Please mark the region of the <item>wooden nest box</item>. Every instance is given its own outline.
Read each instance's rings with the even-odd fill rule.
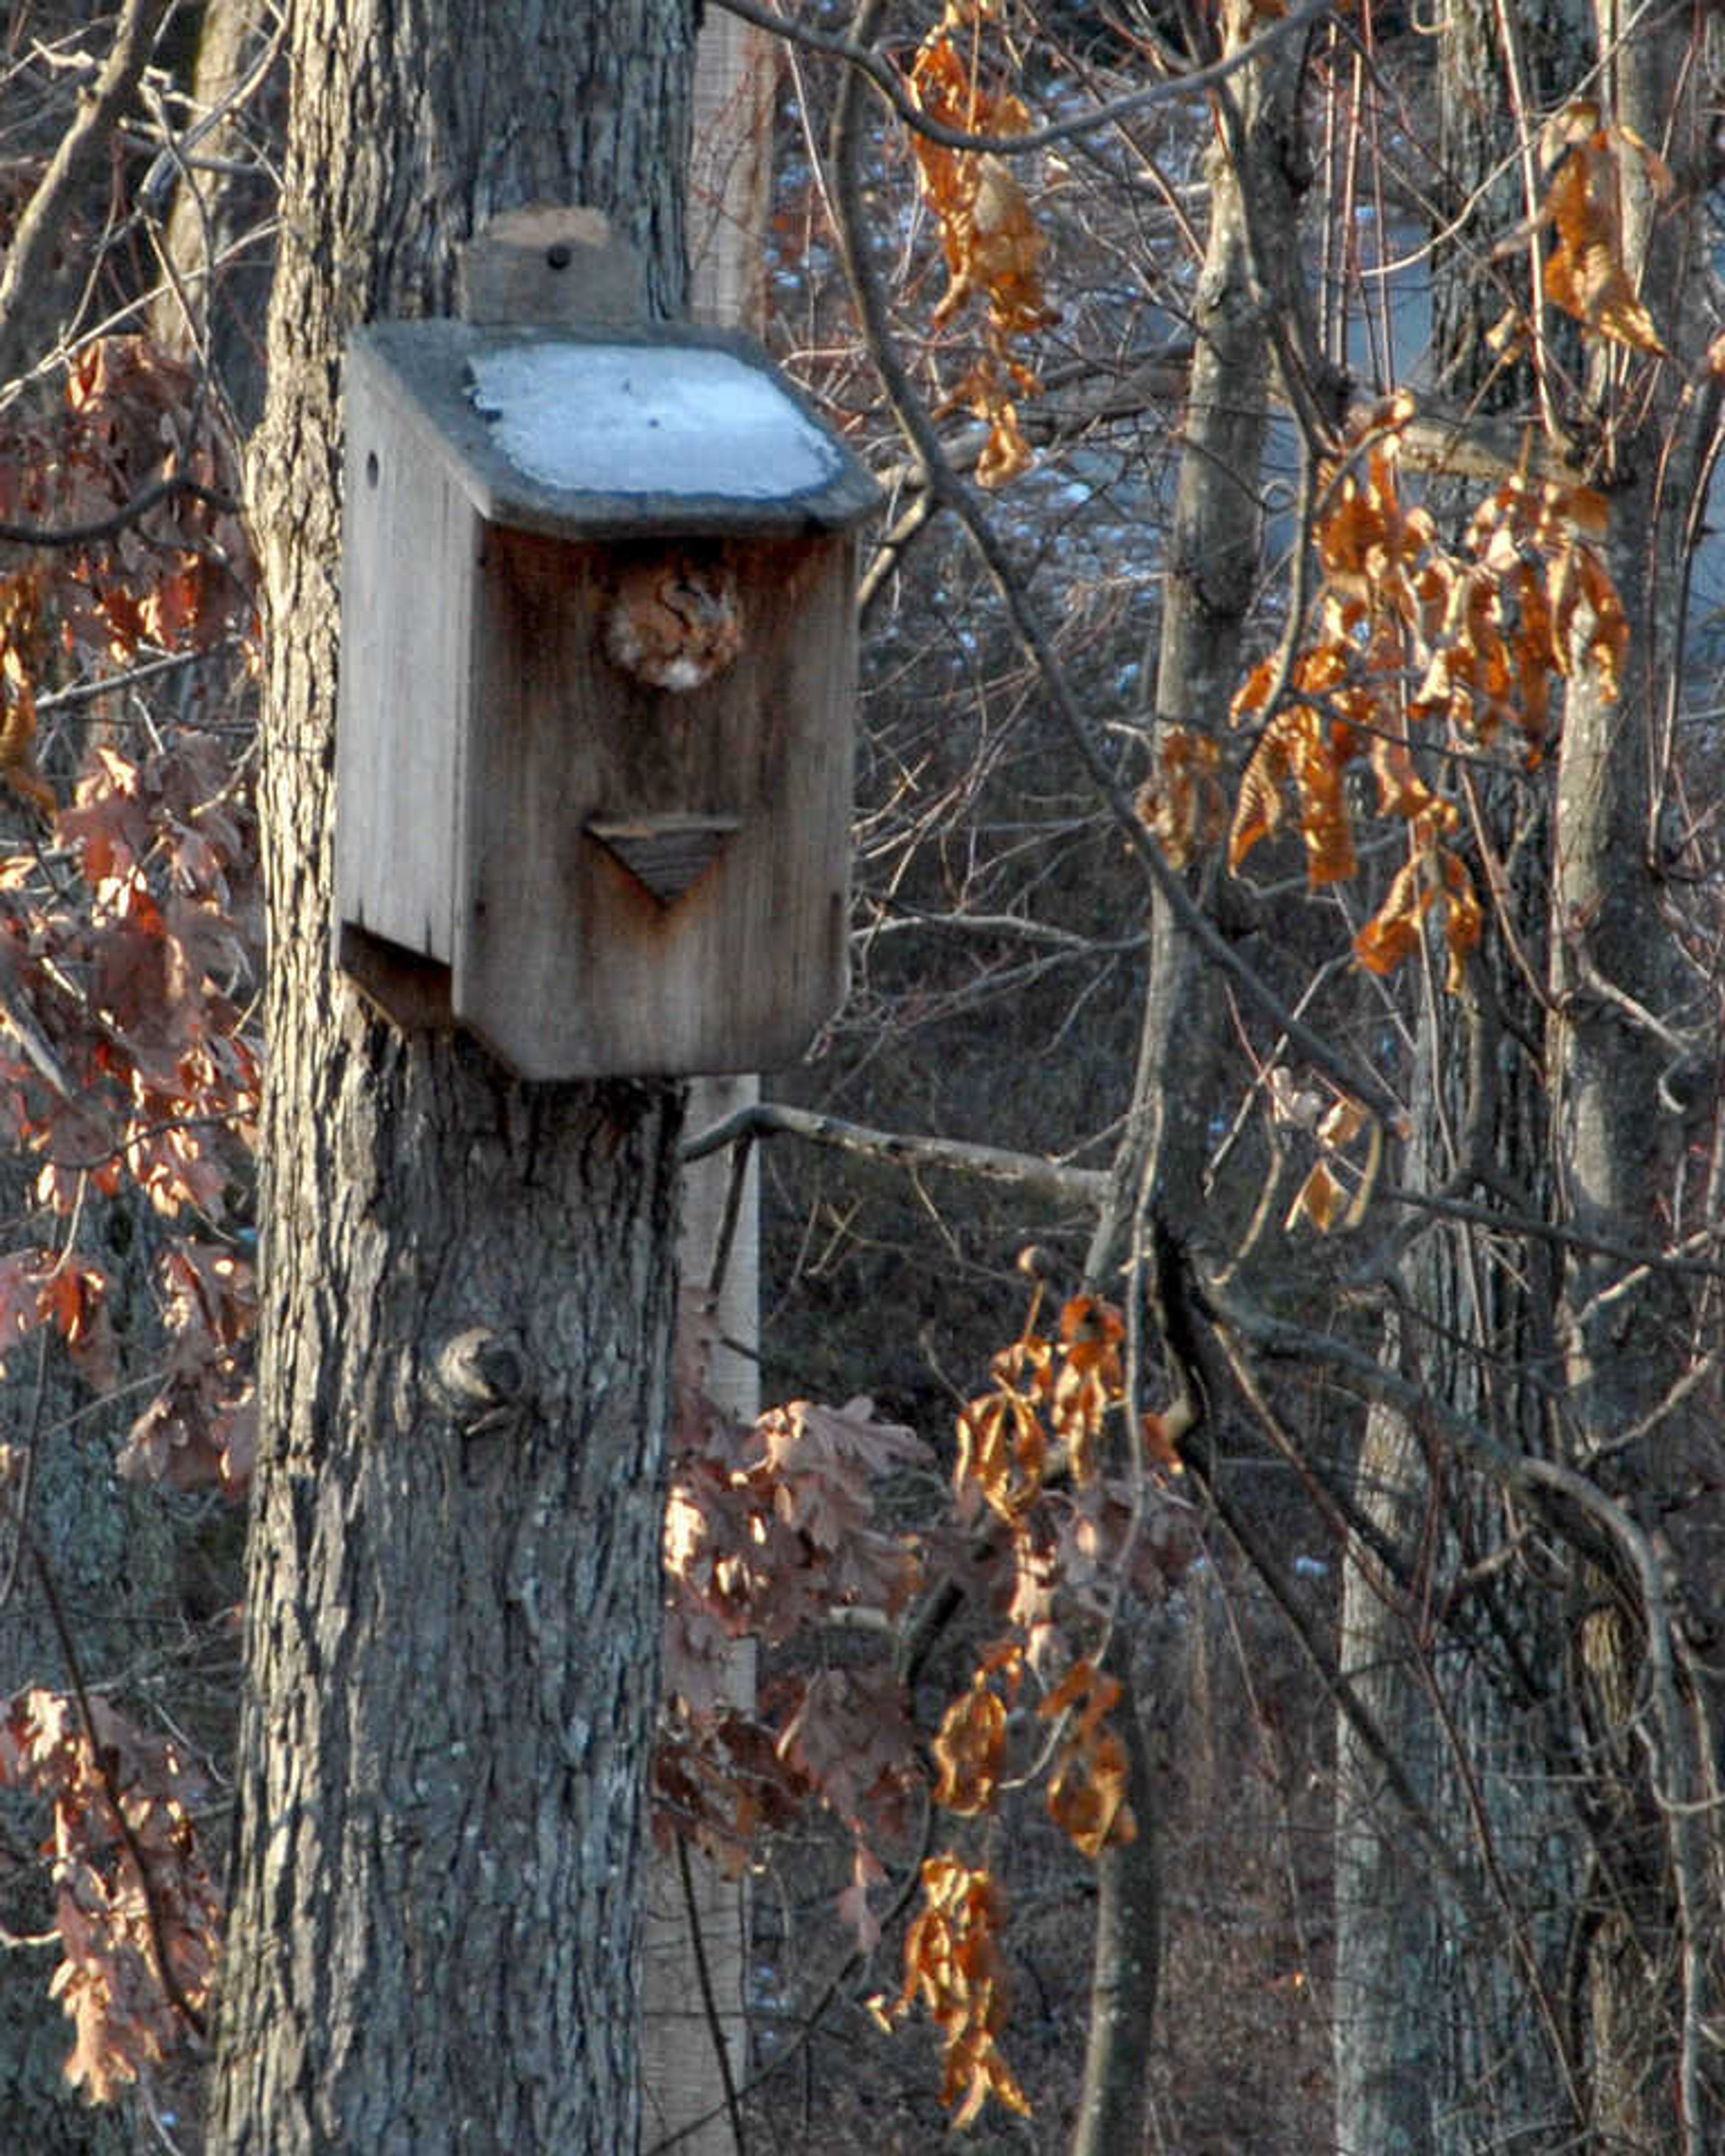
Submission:
[[[340,962],[400,1024],[454,1023],[531,1080],[771,1069],[796,1059],[845,994],[855,663],[855,531],[878,498],[865,471],[747,338],[684,326],[532,327],[441,320],[375,326],[355,336],[346,370],[347,454],[337,779],[336,914]]]

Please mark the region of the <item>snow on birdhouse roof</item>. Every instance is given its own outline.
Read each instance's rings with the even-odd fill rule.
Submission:
[[[843,453],[768,374],[729,352],[701,348],[580,344],[562,341],[480,353],[470,362],[474,403],[490,423],[497,447],[531,478],[562,490],[593,493],[646,492],[757,501],[794,496],[828,485],[843,471]],[[570,414],[603,413],[603,426],[570,425]]]
[[[375,368],[394,402],[450,460],[479,511],[493,523],[560,535],[668,531],[766,531],[849,526],[874,510],[879,500],[873,481],[837,434],[808,408],[751,339],[685,326],[604,334],[485,326],[441,320],[375,325],[355,336],[348,362]]]

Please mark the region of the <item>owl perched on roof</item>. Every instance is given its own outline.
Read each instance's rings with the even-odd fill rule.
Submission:
[[[657,558],[634,562],[622,570],[603,615],[603,638],[606,655],[620,670],[651,686],[679,693],[695,690],[716,677],[734,662],[743,643],[741,601],[736,578],[727,565],[675,551]]]

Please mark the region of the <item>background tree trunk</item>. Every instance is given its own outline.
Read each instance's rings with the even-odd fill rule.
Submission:
[[[216,122],[196,143],[193,164],[178,173],[160,243],[168,286],[151,311],[151,331],[172,348],[193,352],[207,365],[239,429],[249,430],[260,416],[265,386],[264,333],[276,250],[267,229],[275,206],[269,164],[256,151],[272,117],[280,124],[284,68],[269,57],[275,18],[261,0],[206,0],[196,24],[191,84],[194,127],[209,118]],[[268,66],[267,81],[253,80],[259,69]]]
[[[1676,1861],[1707,1774],[1651,1711],[1645,1646],[1655,1617],[1623,1553],[1601,1573],[1567,1541],[1565,1568],[1424,1431],[1382,1404],[1371,1414],[1360,1474],[1362,1502],[1400,1557],[1404,1589],[1387,1589],[1380,1566],[1348,1565],[1343,1660],[1436,1819],[1452,1830],[1476,1893],[1466,1911],[1395,1851],[1393,1818],[1372,1815],[1373,1771],[1344,1725],[1338,1744],[1337,2141],[1344,2151],[1543,2150],[1574,2139],[1616,2152],[1709,2147],[1697,2074],[1681,2071],[1685,1964],[1695,1947]],[[1507,865],[1497,898],[1521,957],[1491,927],[1465,998],[1426,995],[1420,1014],[1421,1118],[1397,1179],[1414,1188],[1473,1190],[1622,1250],[1666,1247],[1682,1116],[1660,1095],[1684,985],[1652,865],[1663,685],[1681,664],[1671,624],[1681,520],[1694,495],[1693,443],[1671,435],[1678,370],[1661,368],[1630,434],[1625,382],[1645,361],[1546,311],[1543,324],[1553,402],[1587,400],[1590,449],[1611,506],[1606,553],[1630,627],[1620,696],[1580,665],[1566,690],[1556,785],[1472,781],[1479,834]],[[1406,1260],[1392,1358],[1437,1397],[1523,1456],[1579,1468],[1638,1518],[1692,1481],[1696,1433],[1666,1407],[1695,1344],[1679,1276],[1658,1268],[1626,1290],[1623,1256],[1428,1224]],[[1535,408],[1532,377],[1495,360],[1483,336],[1527,284],[1517,264],[1486,275],[1498,237],[1527,218],[1519,152],[1543,121],[1606,68],[1604,121],[1658,146],[1678,176],[1654,229],[1639,153],[1624,146],[1625,270],[1656,309],[1690,305],[1695,176],[1687,23],[1619,40],[1625,26],[1561,5],[1531,14],[1465,1],[1448,11],[1438,49],[1442,143],[1454,220],[1438,262],[1435,350],[1446,398]],[[1476,1574],[1481,1583],[1438,1632],[1424,1630],[1435,1584]]]
[[[1240,672],[1243,629],[1256,579],[1261,535],[1258,486],[1268,424],[1273,318],[1298,289],[1296,203],[1288,185],[1299,52],[1283,45],[1233,77],[1208,163],[1209,213],[1173,515],[1163,542],[1167,557],[1156,670],[1155,726],[1219,731]],[[1114,1164],[1112,1193],[1091,1240],[1086,1270],[1101,1293],[1117,1296],[1122,1256],[1134,1299],[1141,1294],[1142,1232],[1153,1214],[1183,1240],[1202,1220],[1213,1102],[1220,1096],[1225,1007],[1218,976],[1166,906],[1154,898],[1138,1064],[1127,1130]],[[1161,1952],[1157,1802],[1135,1706],[1128,1697],[1118,1714],[1128,1751],[1137,1839],[1103,1851],[1097,1861],[1098,1911],[1085,2073],[1070,2156],[1100,2156],[1136,2145],[1143,2130]],[[1232,8],[1224,15],[1230,46],[1250,33],[1245,18]],[[1220,865],[1213,859],[1201,872],[1214,899]],[[1265,270],[1271,260],[1284,272],[1272,285]]]
[[[1378,1529],[1389,1565],[1357,1548],[1345,1564],[1341,1666],[1452,1847],[1467,1902],[1411,1854],[1406,1820],[1384,1792],[1381,1765],[1346,1715],[1337,1722],[1335,2036],[1337,2147],[1393,2156],[1462,2156],[1481,2143],[1531,2151],[1554,2146],[1578,2123],[1579,2092],[1566,2051],[1561,1969],[1579,1876],[1576,1822],[1567,1792],[1559,1691],[1568,1612],[1512,1566],[1438,1630],[1431,1623],[1435,1584],[1506,1558],[1513,1529],[1499,1493],[1443,1458],[1397,1409],[1380,1402],[1368,1414],[1354,1482],[1361,1513]],[[1491,0],[1458,0],[1437,43],[1436,99],[1445,182],[1467,214],[1447,226],[1434,266],[1434,372],[1447,400],[1470,409],[1534,405],[1531,373],[1498,365],[1487,335],[1511,302],[1512,277],[1489,272],[1497,240],[1524,219],[1515,83],[1541,112],[1558,103],[1583,68],[1580,19],[1553,8],[1521,23],[1512,60]],[[1415,1111],[1396,1179],[1414,1189],[1514,1190],[1530,1214],[1549,1195],[1544,1079],[1521,1044],[1538,1040],[1542,1019],[1533,988],[1496,928],[1460,996],[1445,993],[1435,937],[1405,1009],[1415,1060],[1406,1092]],[[1401,1294],[1386,1322],[1385,1361],[1507,1444],[1540,1455],[1551,1450],[1544,1403],[1553,1375],[1552,1265],[1538,1244],[1516,1264],[1471,1229],[1430,1221],[1404,1245]],[[1508,869],[1498,897],[1519,950],[1542,963],[1550,839],[1544,789],[1482,768],[1469,783],[1481,834]],[[1481,490],[1448,485],[1430,493],[1459,528]]]
[[[1645,404],[1626,395],[1627,355],[1607,346],[1594,354],[1589,393],[1604,428],[1613,480],[1607,553],[1631,629],[1621,696],[1609,701],[1590,674],[1568,698],[1558,773],[1548,1033],[1558,1214],[1567,1226],[1624,1248],[1660,1247],[1670,1238],[1692,1114],[1717,1112],[1719,1047],[1711,1013],[1681,1050],[1695,984],[1679,938],[1664,928],[1671,771],[1661,751],[1668,680],[1680,666],[1680,544],[1717,399],[1694,434],[1676,367],[1665,366]],[[1717,1719],[1659,1712],[1662,1682],[1652,1666],[1659,1619],[1634,1570],[1619,1552],[1595,1577],[1579,1637],[1583,1712],[1601,1770],[1593,1796],[1597,1898],[1585,1958],[1595,2128],[1604,2148],[1644,2152],[1713,2148],[1722,2125],[1697,2056],[1716,1917],[1694,1902],[1707,1869],[1698,1843],[1705,1794],[1717,1786]],[[1718,1431],[1678,1388],[1697,1348],[1692,1289],[1680,1276],[1659,1270],[1627,1285],[1621,1257],[1576,1248],[1564,1267],[1558,1317],[1567,1363],[1566,1446],[1641,1528],[1660,1522],[1672,1600],[1699,1607],[1717,1596],[1717,1560],[1686,1574],[1678,1550],[1717,1541],[1716,1486]],[[1640,26],[1631,39],[1612,0],[1600,0],[1597,26],[1616,123],[1661,148],[1675,178],[1671,199],[1658,199],[1638,159],[1624,158],[1625,261],[1674,352],[1699,352],[1717,320],[1702,278],[1701,206],[1708,179],[1686,18]]]
[[[1240,673],[1241,637],[1257,579],[1261,531],[1259,483],[1268,426],[1275,322],[1284,320],[1291,341],[1301,312],[1297,204],[1291,187],[1300,53],[1276,47],[1232,77],[1207,162],[1210,218],[1197,290],[1196,343],[1189,377],[1174,509],[1163,541],[1166,562],[1157,657],[1154,723],[1221,734]],[[1131,1124],[1115,1165],[1116,1195],[1093,1240],[1086,1269],[1104,1291],[1145,1194],[1178,1235],[1190,1234],[1203,1214],[1202,1185],[1219,1081],[1223,996],[1216,972],[1159,898],[1153,899],[1148,977]],[[1250,19],[1230,9],[1230,45],[1250,35]],[[1208,867],[1213,896],[1220,864]]]
[[[264,1208],[266,1303],[237,1871],[216,2069],[211,2148],[234,2152],[629,2151],[639,2135],[634,1985],[660,1611],[660,1460],[670,1331],[679,1091],[640,1083],[522,1086],[465,1040],[403,1036],[377,1020],[331,969],[331,748],[337,668],[341,338],[362,320],[449,311],[455,245],[497,211],[532,199],[593,202],[643,251],[659,311],[680,306],[691,23],[683,0],[601,0],[555,10],[440,0],[407,9],[310,0],[294,13],[292,107],[266,409],[252,488],[272,624],[264,793],[273,927]],[[450,1344],[479,1329],[490,1338],[465,1388],[495,1409],[476,1418],[450,1388]]]

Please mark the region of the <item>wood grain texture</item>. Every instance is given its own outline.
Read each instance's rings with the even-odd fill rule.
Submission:
[[[503,213],[488,223],[484,233],[459,250],[457,307],[463,320],[480,324],[516,323],[639,326],[647,316],[644,266],[638,252],[616,238],[608,218],[590,206],[534,206]]]
[[[599,625],[619,559],[616,547],[566,548],[523,533],[493,533],[476,616],[478,706],[470,734],[453,977],[455,1016],[526,1075],[716,1072],[778,1066],[798,1055],[845,993],[855,648],[851,541],[739,542],[723,550],[742,596],[742,649],[722,677],[686,693],[656,690],[627,675],[604,657]],[[655,898],[588,826],[668,816],[737,822],[706,873],[669,906]]]
[[[343,641],[337,745],[337,920],[448,964],[453,947],[459,734],[466,711],[475,566],[481,554],[481,525],[466,495],[427,434],[390,393],[390,378],[357,346],[347,367],[347,440],[342,578]]]

